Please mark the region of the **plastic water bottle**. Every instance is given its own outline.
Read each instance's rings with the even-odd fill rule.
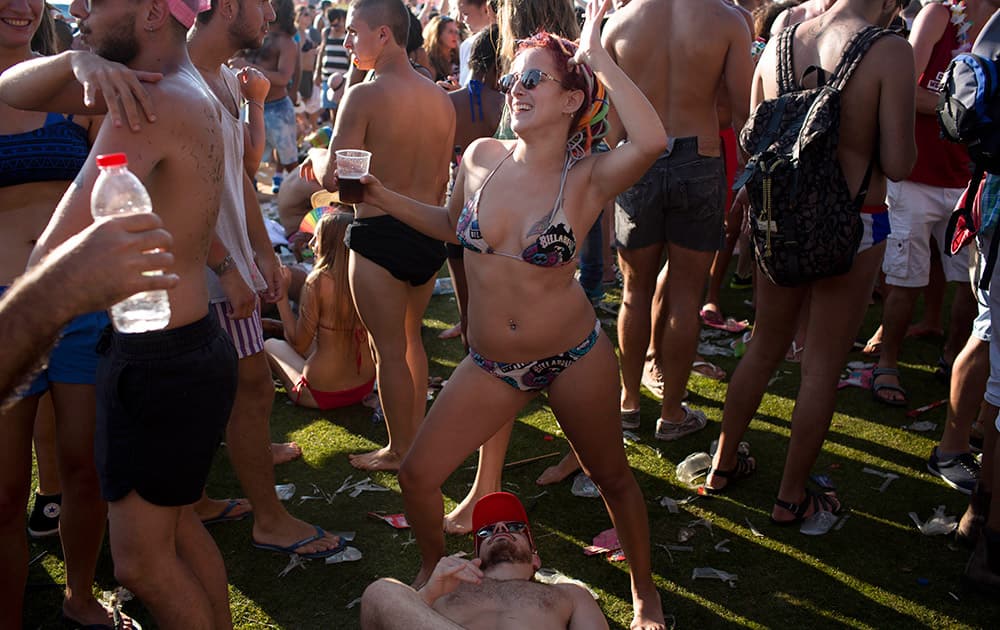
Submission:
[[[92,216],[96,218],[152,212],[151,200],[141,181],[127,169],[127,159],[124,153],[98,155],[96,162],[101,171],[95,183],[91,197]],[[168,325],[171,313],[168,295],[165,289],[136,293],[111,307],[112,322],[116,330],[123,333],[139,333],[163,329]],[[150,271],[148,275],[158,275],[163,271]]]

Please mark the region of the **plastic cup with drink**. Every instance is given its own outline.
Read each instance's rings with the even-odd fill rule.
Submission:
[[[360,179],[369,172],[371,152],[363,150],[348,149],[350,150],[336,150],[337,179],[340,201],[346,204],[357,204],[363,201],[364,189]]]

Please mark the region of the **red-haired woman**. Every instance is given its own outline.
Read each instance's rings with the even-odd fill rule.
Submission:
[[[471,144],[464,155],[449,208],[429,207],[384,189],[374,178],[367,179],[365,199],[432,237],[463,245],[469,285],[469,355],[459,364],[424,421],[398,473],[408,517],[421,550],[422,566],[416,583],[425,582],[444,551],[442,482],[476,449],[545,388],[550,405],[584,467],[601,491],[630,564],[636,627],[662,627],[662,611],[650,571],[648,522],[642,494],[629,468],[622,445],[618,399],[619,381],[616,356],[582,288],[574,279],[577,235],[585,235],[605,203],[634,182],[666,147],[666,135],[654,109],[600,45],[599,24],[611,1],[604,0],[602,7],[591,1],[579,48],[565,39],[542,33],[522,42],[508,74],[499,80],[507,99],[516,140],[481,139]],[[604,84],[632,141],[607,153],[590,154],[590,142],[603,128],[607,105]]]

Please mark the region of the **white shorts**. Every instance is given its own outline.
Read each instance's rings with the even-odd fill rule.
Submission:
[[[931,257],[931,236],[936,241],[946,280],[954,282],[968,282],[969,266],[968,247],[951,258],[946,254],[945,231],[952,212],[965,188],[940,188],[908,181],[896,182],[889,181],[887,188],[887,202],[891,228],[883,263],[887,285],[916,288],[926,286],[929,281]]]

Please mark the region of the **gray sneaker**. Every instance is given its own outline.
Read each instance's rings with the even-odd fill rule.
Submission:
[[[685,417],[680,423],[669,422],[661,418],[657,419],[655,438],[664,441],[673,441],[703,429],[707,424],[707,418],[703,411],[690,409],[686,404],[681,405],[685,412]]]
[[[620,410],[621,424],[623,429],[636,429],[640,427],[640,409],[627,411],[625,410]]]
[[[927,467],[930,472],[941,479],[949,486],[967,495],[971,495],[974,490],[980,474],[980,464],[971,453],[965,453],[945,459],[939,457],[937,447],[935,447],[928,460]]]

